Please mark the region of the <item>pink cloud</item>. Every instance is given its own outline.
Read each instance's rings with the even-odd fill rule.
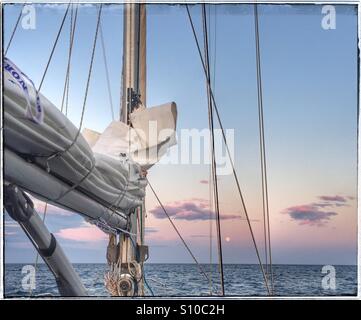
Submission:
[[[319,200],[320,199],[324,201],[337,202],[347,202],[346,198],[342,196],[337,195],[333,196],[326,196],[322,195],[324,196],[319,196]]]
[[[193,198],[193,199],[180,201],[176,201],[163,205],[168,214],[175,219],[180,220],[186,220],[190,221],[199,220],[207,220],[216,218],[214,213],[209,207],[209,201],[202,199]],[[149,211],[149,212],[153,214],[156,218],[161,219],[167,218],[161,206],[158,206]],[[223,220],[237,219],[241,218],[239,214],[226,214],[221,213],[220,215]]]
[[[333,211],[325,211],[329,208],[334,208],[345,207],[349,206],[348,200],[353,200],[354,197],[350,196],[343,196],[337,195],[331,196],[324,195],[316,197],[322,201],[320,202],[316,202],[309,204],[293,206],[286,209],[282,212],[289,215],[292,220],[298,221],[300,225],[320,226],[324,226],[334,216],[338,215],[338,213]]]
[[[85,224],[85,226],[80,226],[80,227],[60,229],[55,235],[64,239],[82,242],[96,242],[103,241],[108,239],[108,236],[98,228],[95,226],[89,224]]]
[[[283,213],[288,214],[290,217],[292,219],[299,222],[300,225],[320,226],[324,226],[332,217],[337,215],[337,212],[327,211],[322,211],[319,206],[310,204],[294,206],[285,209]]]

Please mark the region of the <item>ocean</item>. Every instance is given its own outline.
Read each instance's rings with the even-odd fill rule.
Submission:
[[[275,295],[280,296],[350,296],[357,295],[357,266],[335,266],[335,286],[330,285],[324,278],[326,274],[322,273],[322,265],[273,265]],[[163,297],[172,296],[209,296],[212,288],[212,295],[219,295],[219,276],[217,264],[212,266],[212,287],[195,264],[145,264],[145,271],[146,280],[154,295]],[[248,265],[224,264],[224,280],[225,292],[227,296],[265,296],[267,295],[259,265]],[[104,286],[103,277],[108,268],[106,264],[74,264],[75,269],[81,278],[90,296],[110,297]],[[4,289],[6,297],[30,297],[30,289],[23,284],[26,274],[23,264],[5,264],[5,278]],[[35,288],[31,293],[31,297],[59,296],[55,280],[45,264],[38,264],[35,280]],[[202,265],[207,272],[210,270],[210,265]],[[151,295],[151,291],[146,287],[146,295]]]

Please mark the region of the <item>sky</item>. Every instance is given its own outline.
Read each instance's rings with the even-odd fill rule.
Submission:
[[[357,211],[356,206],[357,176],[357,16],[353,6],[336,5],[336,29],[322,29],[322,5],[259,5],[259,22],[266,149],[267,161],[272,255],[273,263],[294,264],[357,264]],[[255,48],[253,5],[213,5],[208,7],[211,75],[214,93],[224,128],[234,131],[234,162],[259,249],[263,257],[263,232]],[[180,136],[183,129],[203,129],[208,127],[207,100],[205,78],[184,6],[147,5],[147,107],[173,101],[177,102],[178,114],[177,132]],[[149,179],[198,259],[202,262],[217,261],[214,220],[210,208],[209,164],[169,164],[159,163],[149,170]],[[35,82],[39,83],[65,9],[65,5],[36,5],[36,28],[32,30],[18,29],[6,55]],[[219,187],[223,258],[225,263],[257,263],[256,256],[233,177],[229,174],[218,176]],[[107,236],[87,223],[77,214],[51,207],[46,218],[46,224],[55,235],[72,262],[105,262]],[[76,126],[79,122],[96,20],[96,6],[84,4],[79,10],[71,74],[69,117]],[[148,187],[146,201],[146,243],[150,248],[150,263],[188,263],[192,260],[161,211],[156,200]],[[123,14],[122,5],[109,5],[104,8],[102,22],[114,106],[119,109],[121,77]],[[84,123],[84,127],[102,132],[112,120],[101,48],[98,42]],[[41,92],[59,108],[65,77],[69,40],[69,23],[67,19]],[[33,262],[36,254],[21,229],[5,213],[5,262]],[[6,47],[20,10],[20,5],[4,5],[4,43]],[[190,8],[201,44],[203,37],[199,4]],[[217,159],[224,157],[224,148],[217,146]],[[43,204],[35,202],[41,214]]]

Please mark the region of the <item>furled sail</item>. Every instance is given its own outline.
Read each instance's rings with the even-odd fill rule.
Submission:
[[[80,213],[86,216],[103,222],[114,228],[127,228],[127,217],[133,209],[142,204],[145,194],[146,181],[142,176],[142,167],[125,154],[121,154],[116,158],[94,152],[82,135],[66,116],[62,113],[48,100],[41,93],[37,93],[31,81],[9,60],[5,58],[4,69],[4,116],[5,180],[9,183],[14,183],[41,199]]]

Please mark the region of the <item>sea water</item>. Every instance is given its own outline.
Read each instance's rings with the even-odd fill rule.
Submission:
[[[334,286],[325,285],[324,277],[328,275],[322,272],[323,265],[273,265],[274,288],[275,294],[279,296],[348,296],[357,295],[357,266],[335,266],[335,277]],[[197,264],[145,264],[145,278],[147,283],[145,295],[151,295],[151,291],[157,296],[199,296],[220,295],[220,280],[218,266],[212,264],[212,271],[209,265],[202,265],[202,269],[206,271],[209,279],[202,275]],[[59,296],[59,294],[54,277],[45,264],[37,264],[35,282],[33,291],[23,284],[26,273],[22,273],[24,264],[5,264],[5,278],[4,289],[6,297],[28,297]],[[230,296],[267,296],[267,292],[259,265],[248,264],[224,264],[224,279],[225,295]],[[75,269],[82,280],[90,296],[110,297],[104,286],[104,274],[108,269],[107,264],[74,264]]]

